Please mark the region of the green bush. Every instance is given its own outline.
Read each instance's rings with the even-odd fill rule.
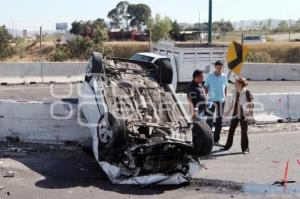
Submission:
[[[87,37],[85,38],[81,37],[77,37],[68,41],[67,41],[66,45],[68,53],[68,57],[71,59],[85,60],[89,58],[94,50],[95,46],[94,42],[90,39]]]
[[[61,62],[67,60],[68,60],[69,56],[68,55],[68,50],[66,45],[57,45],[52,56],[51,57],[51,61],[57,61]]]
[[[0,26],[0,60],[4,60],[6,59],[14,54],[14,50],[11,46],[10,43],[11,35],[10,35],[5,27],[6,26]]]

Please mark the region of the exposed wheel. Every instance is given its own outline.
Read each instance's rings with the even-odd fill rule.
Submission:
[[[105,113],[100,119],[97,127],[98,145],[99,159],[103,159],[107,161],[111,161],[118,160],[121,154],[122,155],[123,155],[122,150],[124,149],[127,138],[126,129],[124,121],[120,119],[116,118],[110,113]]]
[[[198,121],[200,122],[194,122],[193,125],[192,131],[193,135],[193,139],[194,149],[195,155],[200,156],[198,157],[207,155],[212,151],[214,143],[213,137],[213,133],[210,127],[204,122]]]
[[[92,66],[91,73],[102,73],[103,71],[103,63],[102,58],[103,60],[103,56],[102,54],[97,52],[93,52],[92,57]]]
[[[154,63],[158,66],[159,66],[159,68],[157,72],[157,81],[163,84],[172,84],[173,78],[173,72],[172,65],[169,59],[160,59]]]
[[[92,55],[90,63],[91,65],[90,73],[92,73],[85,76],[85,81],[89,83],[90,83],[91,79],[93,78],[92,74],[97,73],[103,73],[104,69],[102,59],[103,59],[103,55],[102,54],[97,52],[93,52]]]

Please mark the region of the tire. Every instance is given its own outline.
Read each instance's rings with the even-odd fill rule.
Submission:
[[[173,78],[173,70],[172,65],[169,59],[160,59],[154,63],[158,66],[159,66],[156,77],[158,82],[160,82],[162,84],[172,84]]]
[[[102,54],[97,52],[93,52],[92,57],[92,66],[91,73],[103,73],[104,69],[103,68],[103,56]]]
[[[212,150],[213,148],[214,142],[213,137],[213,133],[211,129],[208,125],[207,123],[199,121],[200,122],[194,122],[193,125],[192,131],[193,135],[193,139],[194,149],[195,155],[199,156],[199,157],[208,155]]]
[[[111,162],[119,161],[121,156],[123,155],[123,150],[126,145],[127,137],[126,131],[126,127],[124,121],[116,118],[110,113],[105,113],[107,114],[102,115],[98,123],[97,129],[98,145],[99,159],[105,160]]]

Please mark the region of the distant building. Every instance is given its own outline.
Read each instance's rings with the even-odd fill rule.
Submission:
[[[181,36],[183,41],[194,40],[200,40],[200,37],[202,41],[203,40],[207,39],[208,33],[207,31],[201,31],[201,34],[200,32],[200,31],[181,31]],[[213,37],[219,36],[219,33],[212,33],[213,35]],[[201,38],[200,36],[201,35]]]
[[[129,40],[136,41],[148,41],[149,39],[149,35],[143,32],[139,32],[135,30],[133,30],[128,32],[126,31],[119,31],[113,32],[115,31],[110,31],[108,32],[109,38],[110,40],[119,41]]]
[[[246,43],[259,43],[266,42],[266,38],[265,36],[257,35],[250,35],[252,36],[247,35],[249,36],[244,36],[243,38],[243,42]]]

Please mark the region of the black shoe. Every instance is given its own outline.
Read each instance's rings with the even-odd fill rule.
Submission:
[[[225,146],[220,150],[224,151],[228,151],[230,148]]]

